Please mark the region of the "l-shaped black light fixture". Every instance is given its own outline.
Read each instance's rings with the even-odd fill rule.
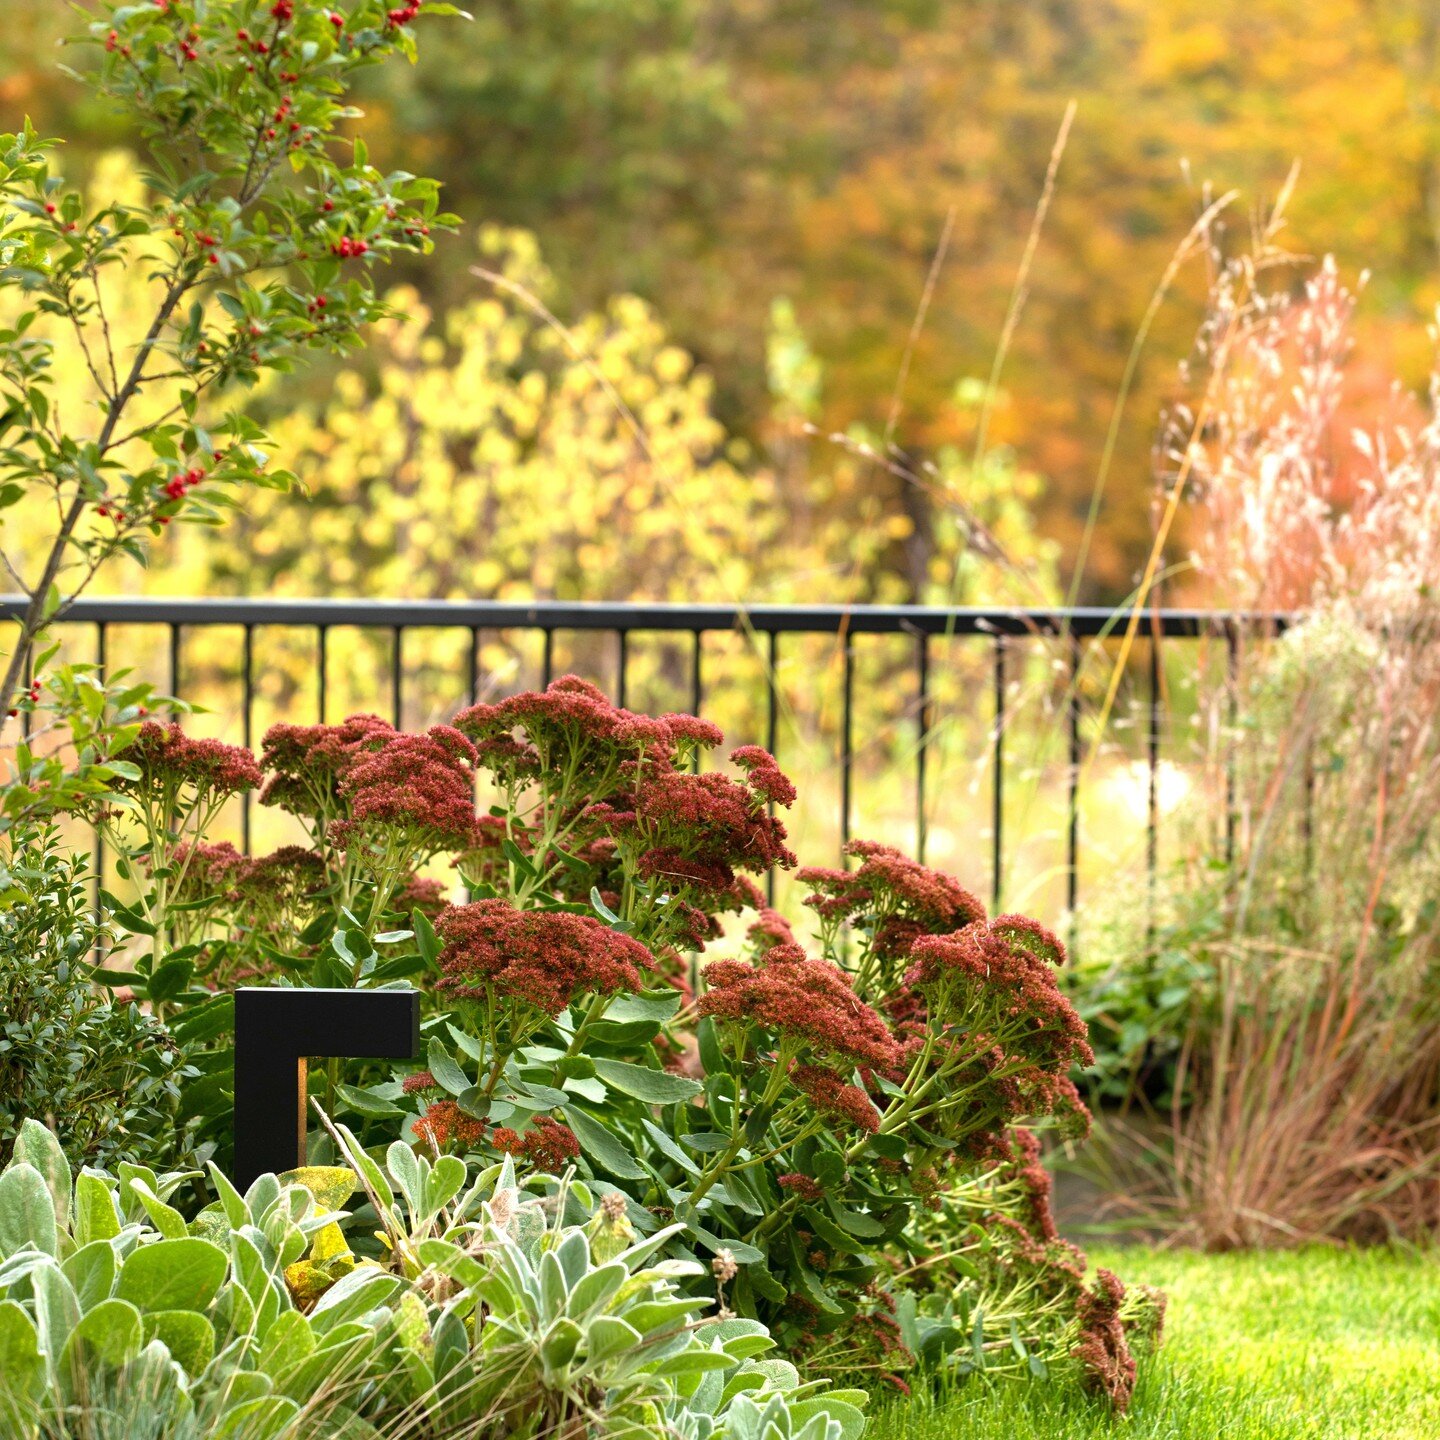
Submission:
[[[310,1057],[414,1059],[420,1051],[419,992],[411,990],[247,988],[235,992],[234,1115],[234,1182],[242,1191],[264,1172],[282,1173],[305,1163],[308,1061]]]

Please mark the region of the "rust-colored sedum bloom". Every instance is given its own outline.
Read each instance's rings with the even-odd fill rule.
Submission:
[[[431,1145],[440,1150],[454,1149],[463,1152],[472,1149],[483,1141],[486,1128],[484,1122],[466,1114],[454,1100],[439,1100],[430,1104],[423,1115],[416,1120],[413,1128],[417,1140]]]
[[[287,918],[293,922],[317,901],[330,883],[323,858],[316,852],[301,845],[283,846],[271,853],[244,861],[232,879],[235,896],[252,920],[263,926],[274,927]]]
[[[1104,1395],[1118,1414],[1128,1409],[1134,1390],[1137,1367],[1128,1345],[1120,1313],[1126,1295],[1125,1286],[1110,1270],[1097,1269],[1094,1285],[1081,1295],[1077,1308],[1081,1335],[1071,1354],[1081,1363],[1086,1388]]]
[[[390,908],[397,913],[407,915],[417,910],[433,923],[443,911],[449,902],[446,888],[441,882],[431,877],[411,875],[397,890],[390,903]]]
[[[334,824],[330,836],[345,849],[356,843],[383,844],[396,840],[416,854],[465,849],[473,842],[475,827],[473,784],[474,747],[461,733],[449,726],[436,726],[422,734],[395,734],[356,756],[338,783],[338,794],[348,810],[347,818]]]
[[[548,1116],[541,1115],[534,1118],[529,1129],[522,1135],[507,1127],[498,1128],[491,1139],[494,1146],[503,1153],[527,1160],[536,1171],[559,1175],[570,1162],[580,1156],[580,1146],[573,1132],[568,1127]]]
[[[176,902],[196,906],[205,901],[218,901],[232,898],[237,884],[250,864],[231,842],[226,841],[217,843],[181,844],[174,849],[170,863],[181,878],[174,890],[172,899]]]
[[[187,787],[210,800],[258,788],[263,778],[251,751],[212,739],[199,739],[186,736],[177,722],[163,725],[149,720],[142,725],[136,738],[116,755],[116,759],[135,766],[141,772],[139,781],[117,781],[117,788],[129,790],[142,786],[155,790],[175,792]]]
[[[858,1131],[872,1134],[879,1130],[881,1116],[865,1091],[824,1067],[811,1065],[797,1065],[791,1070],[790,1078],[820,1114],[841,1122]]]
[[[338,814],[338,784],[361,754],[378,747],[398,732],[388,722],[373,714],[356,714],[337,725],[310,725],[274,724],[263,739],[262,764],[266,777],[260,798],[263,805],[274,806],[323,825]]]
[[[758,1026],[797,1051],[804,1050],[826,1060],[858,1065],[884,1073],[893,1072],[903,1059],[903,1051],[878,1013],[855,994],[848,976],[831,962],[808,957],[798,944],[784,943],[770,947],[757,964],[736,960],[714,960],[702,971],[707,989],[699,1003],[699,1013],[719,1021]]]
[[[761,954],[779,945],[796,943],[796,937],[788,920],[778,911],[762,903],[757,908],[757,918],[747,929],[747,936],[754,950]]]
[[[973,1030],[977,1025],[996,1031],[997,1040],[1007,1052],[1021,1055],[1050,1076],[1064,1076],[1072,1066],[1094,1062],[1084,1023],[1058,987],[1051,964],[1036,953],[1042,947],[1029,930],[1022,931],[1024,945],[1009,938],[1017,932],[1013,917],[1005,917],[1004,923],[977,922],[946,936],[924,936],[914,942],[906,982],[925,996],[932,1019]]]
[[[773,755],[759,745],[747,745],[736,749],[730,753],[730,760],[745,771],[749,788],[767,803],[789,807],[798,798],[795,786],[781,770]]]
[[[808,1202],[818,1202],[823,1200],[825,1193],[824,1187],[817,1181],[811,1177],[799,1172],[780,1173],[776,1178],[776,1184],[780,1190]]]
[[[856,840],[847,847],[847,853],[862,861],[854,871],[809,867],[797,871],[797,878],[814,886],[814,892],[804,900],[833,928],[846,921],[873,929],[873,950],[884,959],[904,958],[912,941],[926,934],[945,934],[986,917],[983,903],[951,877],[914,861],[894,848],[870,841]]]
[[[490,899],[446,908],[435,926],[444,943],[440,962],[444,975],[437,985],[441,991],[460,998],[482,999],[491,994],[522,1001],[554,1017],[585,994],[611,994],[642,989],[642,971],[653,968],[651,953],[637,941],[612,929],[593,917],[564,911],[520,911],[501,899]]]
[[[664,769],[648,775],[636,788],[629,811],[596,812],[596,818],[610,823],[607,828],[644,848],[639,866],[643,874],[675,867],[682,856],[701,889],[722,890],[733,882],[736,872],[763,873],[777,866],[790,869],[797,862],[787,846],[784,824],[767,813],[761,796],[719,772],[700,774]]]
[[[492,704],[484,703],[468,707],[455,717],[455,726],[475,742],[481,764],[508,780],[531,781],[562,770],[581,784],[607,777],[612,780],[621,764],[651,758],[668,759],[675,749],[675,737],[666,721],[616,707],[597,686],[570,674],[552,681],[543,692],[527,691]],[[516,731],[524,731],[524,741],[517,738]]]

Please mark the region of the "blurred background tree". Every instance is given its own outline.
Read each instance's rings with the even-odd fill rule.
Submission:
[[[1159,277],[1202,204],[1201,179],[1259,198],[1274,194],[1298,156],[1305,164],[1290,215],[1294,247],[1376,271],[1359,324],[1378,402],[1390,371],[1419,388],[1429,363],[1424,321],[1440,297],[1440,19],[1424,0],[1054,0],[1024,6],[972,0],[514,0],[487,4],[407,74],[374,78],[370,126],[389,135],[379,160],[446,176],[448,203],[473,223],[525,227],[541,237],[558,315],[606,314],[614,296],[635,295],[714,385],[707,411],[724,435],[719,461],[769,466],[784,505],[854,520],[857,485],[895,531],[883,559],[890,592],[916,597],[927,589],[929,532],[921,486],[883,466],[865,466],[811,444],[797,462],[795,410],[774,403],[774,302],[780,298],[823,369],[824,387],[806,418],[822,430],[884,434],[926,273],[953,208],[949,243],[911,363],[896,433],[912,470],[972,451],[978,408],[956,400],[961,382],[988,373],[1059,121],[1071,96],[1080,104],[989,434],[1021,472],[1038,476],[1038,531],[1073,556],[1131,340]],[[1207,278],[1195,265],[1161,313],[1139,370],[1081,597],[1123,596],[1148,542],[1153,420],[1191,336]],[[117,137],[54,65],[51,41],[71,22],[53,0],[8,0],[0,96],[7,111],[82,137],[71,163],[82,169]],[[478,300],[470,246],[453,242],[426,277],[402,274],[437,317]]]

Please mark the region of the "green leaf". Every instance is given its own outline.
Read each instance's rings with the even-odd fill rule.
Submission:
[[[431,1036],[427,1051],[427,1065],[438,1084],[452,1096],[458,1096],[471,1088],[472,1082],[454,1060],[437,1035]]]
[[[132,1179],[128,1188],[141,1202],[155,1228],[167,1239],[177,1239],[188,1235],[188,1227],[180,1213],[158,1198],[143,1180]]]
[[[147,987],[148,998],[153,1001],[168,1001],[180,994],[188,984],[194,972],[194,961],[189,959],[172,959],[161,964],[150,977]]]
[[[59,1228],[68,1230],[73,1182],[71,1169],[57,1138],[48,1128],[31,1118],[25,1118],[13,1148],[13,1160],[30,1165],[42,1175],[50,1192]]]
[[[441,948],[441,943],[428,917],[417,909],[412,911],[411,919],[417,948],[427,966],[433,969],[437,966]]]
[[[408,1144],[397,1140],[388,1147],[386,1154],[386,1164],[390,1175],[403,1194],[413,1215],[420,1213],[424,1205],[424,1185],[420,1163],[415,1153]]]
[[[802,1211],[807,1229],[811,1229],[827,1244],[842,1254],[852,1253],[857,1247],[857,1242],[816,1207],[804,1207]]]
[[[0,1303],[0,1394],[36,1400],[43,1394],[47,1384],[46,1366],[40,1353],[38,1335],[35,1325],[25,1310],[16,1301],[6,1300]]]
[[[681,1142],[686,1147],[702,1153],[719,1153],[727,1149],[731,1143],[731,1137],[721,1132],[707,1131],[680,1136]]]
[[[686,1173],[692,1176],[698,1176],[701,1172],[697,1163],[677,1145],[672,1138],[647,1118],[641,1122],[647,1135],[661,1154],[678,1166]]]
[[[835,1151],[821,1151],[815,1155],[808,1169],[810,1174],[827,1190],[838,1190],[845,1182],[847,1169],[843,1155]]]
[[[596,1074],[610,1087],[649,1104],[663,1105],[686,1101],[702,1091],[703,1087],[699,1082],[661,1070],[621,1061],[597,1057],[594,1062]]]
[[[568,1105],[563,1112],[585,1155],[602,1169],[619,1179],[640,1180],[647,1178],[647,1173],[608,1128],[582,1110]]]
[[[58,1236],[54,1203],[44,1176],[32,1165],[14,1160],[0,1177],[0,1256],[9,1256],[28,1244],[45,1254],[55,1256],[58,1251]]]
[[[835,1215],[841,1226],[855,1236],[874,1239],[883,1235],[885,1228],[877,1219],[862,1212],[851,1210],[843,1210],[833,1206]]]
[[[362,1115],[378,1118],[398,1116],[405,1113],[402,1109],[389,1101],[378,1097],[367,1090],[341,1083],[336,1085],[336,1092],[352,1110]]]
[[[120,1233],[121,1226],[111,1188],[99,1175],[83,1169],[75,1183],[75,1196],[74,1239],[82,1246],[95,1239],[110,1239]]]
[[[167,1310],[149,1313],[144,1319],[144,1335],[146,1342],[159,1339],[191,1378],[197,1377],[209,1363],[215,1351],[215,1332],[209,1318],[192,1310]]]
[[[506,838],[502,844],[503,852],[519,874],[526,879],[531,880],[538,878],[533,863],[516,844],[513,840]]]
[[[895,1161],[903,1161],[907,1153],[908,1146],[901,1137],[891,1134],[875,1134],[869,1138],[868,1147],[884,1159]]]
[[[783,1303],[788,1297],[789,1292],[764,1263],[752,1263],[744,1272],[758,1295],[774,1304]]]
[[[592,1366],[609,1357],[637,1348],[643,1340],[640,1332],[623,1320],[615,1317],[602,1315],[594,1319],[588,1327],[588,1354]]]
[[[344,1158],[350,1161],[361,1175],[373,1197],[384,1206],[392,1205],[395,1197],[393,1189],[383,1170],[363,1148],[353,1133],[344,1125],[336,1125],[337,1129],[344,1143]]]
[[[187,1007],[171,1026],[174,1035],[183,1044],[192,1044],[207,1041],[234,1028],[234,994],[222,994],[212,999]]]
[[[114,1248],[108,1240],[96,1239],[79,1248],[62,1263],[62,1270],[74,1289],[82,1311],[87,1311],[109,1297],[117,1271],[117,1262]]]
[[[763,1262],[766,1258],[763,1252],[754,1246],[738,1240],[720,1236],[693,1224],[688,1227],[702,1247],[716,1255],[722,1249],[730,1251],[734,1259],[740,1264],[751,1265]]]
[[[134,1305],[118,1299],[107,1299],[82,1316],[65,1345],[62,1367],[69,1368],[64,1362],[64,1357],[77,1364],[96,1361],[108,1367],[119,1368],[125,1365],[139,1353],[143,1344],[141,1313]]]
[[[595,912],[612,927],[618,927],[621,923],[621,917],[609,908],[603,899],[598,888],[592,886],[590,893],[590,902]]]
[[[183,1238],[166,1239],[139,1247],[129,1256],[122,1267],[116,1289],[118,1298],[129,1300],[144,1312],[183,1309],[202,1311],[214,1298],[225,1278],[228,1262],[224,1252],[208,1241],[188,1236]]]
[[[791,1402],[790,1409],[793,1423],[797,1432],[815,1416],[823,1416],[827,1420],[840,1422],[840,1440],[859,1440],[866,1428],[866,1416],[859,1408],[833,1395],[823,1394],[819,1396]]]

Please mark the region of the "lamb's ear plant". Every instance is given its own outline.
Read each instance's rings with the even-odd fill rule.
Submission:
[[[75,1433],[276,1440],[357,1422],[365,1372],[389,1322],[385,1307],[401,1283],[377,1268],[356,1271],[332,1286],[305,1311],[298,1307],[285,1279],[285,1269],[306,1254],[334,1220],[302,1186],[265,1175],[242,1197],[215,1174],[222,1196],[219,1214],[189,1223],[168,1203],[187,1176],[121,1164],[119,1178],[86,1168],[74,1174],[50,1131],[27,1120],[0,1183],[0,1407],[8,1436],[52,1440]]]
[[[53,1134],[26,1120],[0,1182],[0,1418],[7,1440],[112,1440],[299,1440],[318,1433],[356,1440],[567,1436],[592,1423],[607,1435],[635,1440],[668,1432],[701,1440],[731,1434],[859,1440],[865,1396],[801,1382],[792,1365],[766,1357],[774,1342],[758,1321],[709,1317],[710,1299],[681,1289],[705,1268],[665,1256],[675,1225],[637,1239],[615,1191],[596,1207],[586,1186],[537,1178],[528,1194],[508,1158],[471,1178],[463,1161],[447,1156],[432,1164],[397,1142],[381,1167],[341,1130],[341,1149],[357,1168],[319,1167],[258,1178],[243,1195],[212,1165],[216,1200],[189,1223],[172,1203],[191,1176],[122,1164],[117,1177],[86,1168],[74,1173]],[[346,1242],[344,1205],[359,1190],[368,1200],[385,1238],[388,1263],[356,1256]]]
[[[461,1430],[488,1423],[500,1434],[568,1434],[575,1425],[595,1424],[608,1436],[644,1437],[662,1434],[722,1435],[732,1403],[745,1394],[759,1395],[801,1429],[817,1416],[839,1428],[814,1432],[838,1440],[856,1440],[863,1430],[864,1392],[830,1390],[821,1382],[802,1383],[793,1365],[766,1356],[776,1343],[758,1321],[713,1315],[714,1299],[694,1283],[709,1276],[709,1267],[668,1254],[683,1225],[673,1224],[638,1235],[624,1194],[608,1187],[597,1205],[592,1188],[572,1177],[533,1176],[521,1184],[512,1157],[480,1170],[468,1184],[466,1166],[453,1155],[430,1159],[400,1142],[390,1144],[382,1167],[345,1127],[332,1127],[338,1147],[353,1169],[381,1226],[389,1268],[405,1275],[432,1308],[430,1346],[409,1351],[389,1384],[408,1409],[432,1405],[439,1424]]]

